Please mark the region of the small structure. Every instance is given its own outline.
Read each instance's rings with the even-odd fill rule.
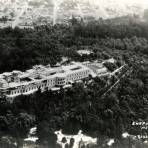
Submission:
[[[24,141],[23,148],[31,148],[36,146],[36,143],[38,139],[38,137],[36,137],[37,128],[35,127],[33,128],[31,128],[29,133],[28,137],[24,139]]]
[[[63,134],[61,130],[59,131],[55,131],[55,133],[57,136],[57,144],[58,144],[63,148],[65,148],[65,145],[70,145],[73,138],[73,148],[82,148],[82,146],[88,147],[91,146],[97,145],[97,138],[93,138],[89,136],[83,134],[81,130],[79,131],[77,135],[67,135]],[[63,143],[63,139],[65,139],[64,141]]]
[[[92,51],[88,50],[78,50],[77,53],[82,56],[85,55],[89,55],[93,53]]]

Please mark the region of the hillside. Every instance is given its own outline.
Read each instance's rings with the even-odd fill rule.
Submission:
[[[109,138],[113,138],[117,141],[113,147],[119,147],[124,148],[128,146],[123,143],[121,135],[125,132],[127,132],[132,135],[142,134],[147,135],[147,130],[142,130],[131,125],[132,121],[143,122],[148,122],[148,116],[147,114],[148,110],[148,28],[146,23],[142,23],[130,22],[122,24],[115,24],[111,22],[91,22],[87,24],[80,22],[73,18],[71,26],[61,24],[53,26],[45,26],[35,27],[35,29],[28,29],[10,28],[0,29],[0,45],[1,49],[0,58],[0,73],[15,70],[25,70],[30,68],[34,65],[39,64],[47,65],[48,64],[54,65],[62,60],[62,57],[66,57],[71,61],[91,61],[111,58],[112,57],[118,61],[116,66],[125,62],[132,71],[120,80],[120,83],[110,91],[104,94],[106,87],[117,80],[117,76],[109,81],[105,78],[95,78],[91,81],[85,80],[81,83],[76,84],[71,88],[66,91],[62,89],[57,93],[51,91],[47,91],[44,93],[38,92],[29,96],[20,96],[16,98],[13,103],[9,103],[5,98],[0,98],[0,137],[10,136],[18,140],[16,141],[20,146],[23,142],[22,139],[26,138],[30,128],[36,125],[37,129],[36,135],[39,139],[38,144],[45,144],[49,147],[55,148],[56,138],[54,134],[55,130],[63,129],[63,132],[67,134],[73,134],[78,133],[78,130],[82,129],[86,135],[100,138],[105,137],[105,141]],[[77,52],[77,50],[83,50],[86,49],[92,50],[93,54],[80,56]],[[133,141],[129,145],[138,148],[144,148],[143,143],[140,144]],[[104,146],[100,139],[100,147],[103,148]],[[111,69],[112,69],[112,65],[108,65]]]

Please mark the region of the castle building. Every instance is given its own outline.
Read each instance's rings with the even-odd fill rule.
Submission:
[[[32,93],[36,91],[40,88],[43,92],[45,89],[52,90],[52,88],[59,88],[75,82],[89,77],[90,76],[95,77],[98,75],[109,73],[107,72],[107,68],[103,66],[103,63],[101,63],[93,62],[95,63],[87,62],[82,63],[78,62],[74,62],[70,64],[65,66],[55,67],[50,67],[49,65],[45,66],[40,65],[36,66],[35,66],[31,69],[27,70],[24,72],[18,71],[14,71],[0,74],[0,95],[3,96],[11,97],[15,97],[22,94],[27,95]]]

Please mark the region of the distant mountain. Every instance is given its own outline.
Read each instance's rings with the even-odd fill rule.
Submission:
[[[130,15],[129,16],[137,15],[141,18],[142,18],[144,13],[144,10],[146,6],[146,1],[148,0],[0,0],[0,25],[1,27],[10,26],[14,27],[17,26],[23,27],[24,26],[28,27],[32,26],[36,24],[38,25],[48,23],[65,23],[73,16],[80,18],[82,18],[86,21],[93,20],[100,18],[107,19]]]

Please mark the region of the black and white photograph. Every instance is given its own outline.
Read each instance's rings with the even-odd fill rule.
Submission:
[[[148,148],[148,0],[0,0],[0,148]]]

